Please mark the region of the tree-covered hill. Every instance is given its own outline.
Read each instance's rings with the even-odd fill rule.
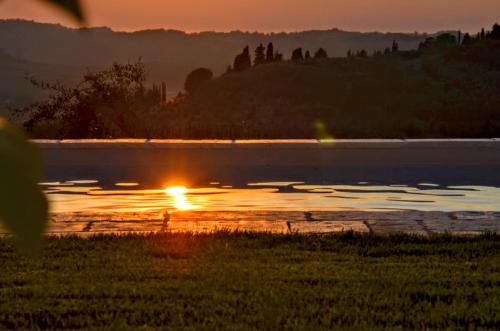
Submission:
[[[231,72],[209,82],[178,105],[180,115],[176,122],[181,122],[186,129],[184,134],[205,137],[263,137],[270,138],[331,136],[344,138],[395,137],[485,137],[500,136],[500,41],[488,39],[474,41],[460,47],[454,38],[447,40],[443,37],[429,46],[423,45],[420,51],[400,51],[370,56],[353,56],[345,58],[314,59],[273,63],[255,66],[241,72]]]
[[[85,76],[79,91],[54,85],[54,93],[48,101],[32,105],[19,111],[33,135],[37,137],[109,138],[120,137],[209,138],[365,138],[500,137],[500,26],[495,25],[492,31],[481,33],[477,36],[444,34],[421,41],[418,50],[400,50],[397,41],[389,48],[370,55],[363,49],[349,51],[347,57],[329,57],[324,49],[306,51],[300,48],[293,51],[293,60],[285,60],[273,45],[257,46],[254,56],[248,47],[235,58],[233,65],[223,74],[213,79],[209,69],[199,69],[192,72],[186,81],[186,91],[165,103],[159,87],[147,88],[143,63],[116,65],[110,70]]]

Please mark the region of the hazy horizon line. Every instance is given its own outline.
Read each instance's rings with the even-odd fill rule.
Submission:
[[[71,26],[58,22],[58,23],[47,21],[39,21],[34,19],[18,18],[0,18],[0,21],[19,21],[47,25],[54,25],[73,30],[79,30],[106,29],[116,33],[137,33],[151,31],[180,32],[189,35],[208,33],[235,33],[237,32],[247,34],[265,34],[269,35],[278,34],[295,34],[307,32],[336,31],[335,30],[348,33],[362,33],[366,34],[375,33],[381,34],[430,35],[449,32],[477,33],[468,31],[453,29],[438,30],[433,32],[423,31],[389,31],[367,30],[345,30],[339,27],[297,30],[266,31],[260,30],[242,30],[238,29],[226,30],[182,30],[173,28],[159,27],[153,27],[144,29],[130,30],[115,30],[113,27],[104,25]],[[492,26],[495,23],[491,23]]]

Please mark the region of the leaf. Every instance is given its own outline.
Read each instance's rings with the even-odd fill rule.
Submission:
[[[316,139],[325,140],[329,140],[333,139],[333,136],[329,133],[327,128],[325,124],[321,121],[315,121],[313,124],[313,125],[315,132]]]
[[[29,142],[21,132],[11,126],[0,117],[0,218],[11,232],[16,235],[22,247],[29,252],[36,252],[41,240],[41,234],[45,228],[48,214],[48,203],[38,184],[41,180],[41,159],[35,145]]]
[[[80,2],[79,0],[41,0],[50,3],[64,10],[68,13],[72,15],[78,22],[83,23],[84,23],[85,20]]]

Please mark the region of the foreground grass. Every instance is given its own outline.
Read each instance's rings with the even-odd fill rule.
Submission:
[[[351,234],[323,236],[218,233],[210,235],[171,234],[142,236],[100,236],[89,239],[73,238],[49,238],[42,256],[30,258],[17,253],[9,239],[0,239],[0,328],[21,328],[48,329],[52,328],[127,329],[311,329],[435,329],[500,328],[500,236],[488,235],[472,238],[444,236],[427,238],[404,235],[385,237]]]

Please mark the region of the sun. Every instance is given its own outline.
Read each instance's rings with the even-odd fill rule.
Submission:
[[[186,196],[186,193],[188,193],[188,189],[186,187],[182,186],[173,186],[165,188],[164,192],[168,195],[173,198],[173,204],[176,209],[181,210],[189,210],[198,208],[198,206],[191,204],[188,200]]]
[[[173,186],[165,189],[165,194],[166,192],[169,196],[176,197],[181,196],[186,194],[188,190],[187,189],[186,187],[182,186]]]

